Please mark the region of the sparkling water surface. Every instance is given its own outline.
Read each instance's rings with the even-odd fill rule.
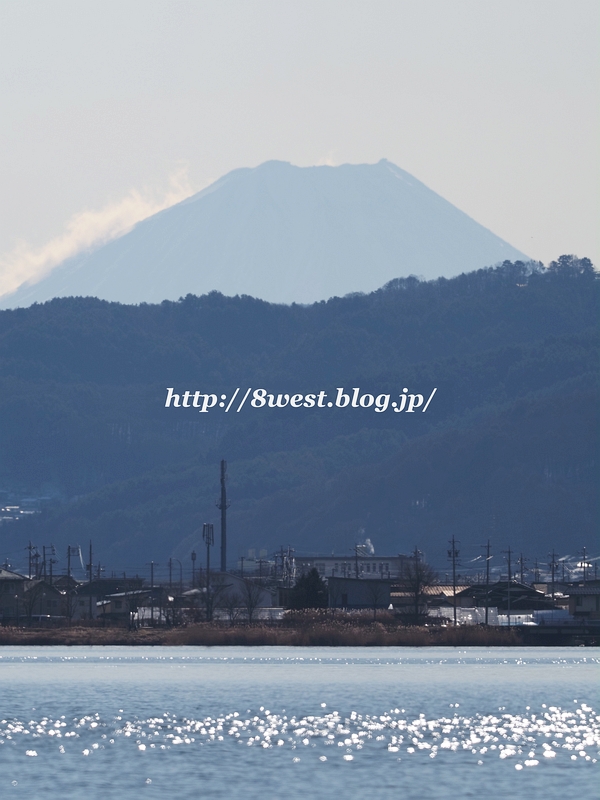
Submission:
[[[115,647],[2,647],[0,651],[0,797],[85,798],[89,800],[117,798],[288,798],[363,797],[372,793],[381,798],[512,798],[525,795],[531,798],[598,797],[598,761],[600,749],[599,658],[597,650],[582,648],[455,648]]]

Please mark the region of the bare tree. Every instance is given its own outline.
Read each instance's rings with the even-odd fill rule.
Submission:
[[[376,580],[369,580],[366,586],[366,591],[370,601],[370,604],[373,610],[373,618],[375,621],[376,617],[377,609],[382,607],[382,605],[389,596],[389,584]]]
[[[413,610],[411,616],[413,623],[418,624],[422,615],[420,610],[423,603],[425,589],[438,583],[438,576],[434,569],[422,560],[422,555],[416,547],[411,558],[406,560],[403,565],[401,575],[401,586],[404,591],[409,594],[412,600],[412,606]]]
[[[255,612],[259,606],[263,591],[263,587],[259,584],[245,579],[242,591],[242,602],[247,614],[248,622],[252,623]]]
[[[23,599],[24,610],[28,621],[30,627],[32,623],[32,619],[36,611],[41,614],[42,602],[46,586],[43,580],[31,581],[24,592]]]
[[[139,595],[132,593],[126,595],[125,599],[127,604],[128,612],[128,626],[129,630],[137,630],[138,625],[136,621],[136,615],[139,609]]]
[[[218,574],[207,573],[202,580],[204,592],[204,598],[207,620],[212,620],[214,608],[218,606],[220,597],[229,585],[225,583],[225,576]]]
[[[244,605],[242,596],[236,591],[225,593],[220,599],[219,604],[227,613],[231,625],[233,626],[240,615]]]
[[[334,616],[342,595],[340,584],[334,580],[332,581],[328,581],[328,605],[332,610],[332,616]]]

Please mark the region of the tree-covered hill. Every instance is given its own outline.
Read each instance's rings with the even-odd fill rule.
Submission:
[[[379,550],[398,551],[418,543],[424,550],[441,550],[450,534],[475,543],[494,525],[502,539],[560,547],[591,534],[595,513],[593,482],[597,477],[598,280],[589,260],[562,257],[548,268],[519,262],[430,282],[402,278],[369,295],[355,295],[306,306],[277,306],[247,297],[228,298],[216,293],[153,305],[127,306],[86,298],[69,298],[0,313],[0,489],[15,495],[54,494],[62,505],[19,526],[0,530],[0,547],[14,549],[23,537],[61,545],[94,538],[96,548],[115,566],[136,565],[140,543],[151,558],[184,557],[198,543],[196,531],[203,521],[216,519],[217,465],[223,456],[229,463],[231,556],[253,547],[273,548],[289,542],[301,550],[346,550],[361,536],[374,538]],[[168,388],[230,394],[238,386],[292,394],[358,388],[371,394],[438,391],[425,414],[375,413],[372,408],[257,409],[246,406],[240,414],[163,407]]]

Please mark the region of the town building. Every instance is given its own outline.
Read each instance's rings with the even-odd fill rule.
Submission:
[[[74,599],[44,579],[27,581],[23,597],[23,604],[21,612],[21,617],[26,619],[29,624],[34,621],[42,621],[51,622],[71,618],[74,605]]]
[[[333,554],[318,556],[296,556],[295,561],[297,577],[307,573],[315,567],[321,577],[386,579],[397,579],[401,576],[404,564],[413,557],[400,554],[391,556],[376,556],[375,554],[366,552],[359,546],[354,554],[343,556]]]
[[[209,603],[213,617],[247,618],[262,609],[273,608],[273,591],[254,580],[245,578],[228,572],[211,572],[208,586],[209,592]],[[204,573],[201,582],[201,586],[185,592],[179,597],[175,598],[175,606],[186,610],[201,617],[206,613],[207,603],[207,587]]]
[[[492,606],[497,608],[499,613],[532,614],[533,611],[554,609],[556,607],[552,599],[532,586],[515,580],[502,580],[489,585],[482,583],[470,585],[457,593],[457,605],[463,608]]]
[[[392,581],[385,578],[362,578],[329,576],[327,580],[328,590],[328,603],[330,608],[357,609],[387,609],[390,604]]]
[[[418,602],[418,615],[426,615],[436,608],[435,616],[444,616],[445,612],[436,610],[440,609],[451,609],[452,614],[455,589],[453,585],[445,584],[437,584],[432,586],[423,586],[418,590],[419,598],[415,599],[415,591],[401,585],[394,585],[391,595],[391,603],[395,611],[400,614],[415,615],[415,602]],[[463,585],[456,585],[456,596],[467,587]]]
[[[593,580],[585,583],[570,587],[567,590],[569,601],[569,611],[572,616],[576,618],[588,620],[600,620],[600,580]]]
[[[104,595],[104,597],[96,602],[96,617],[104,623],[121,623],[130,626],[139,619],[138,612],[143,606],[148,606],[147,619],[157,623],[166,618],[162,610],[174,598],[167,596],[166,591],[158,587],[133,590]]]
[[[27,579],[24,575],[15,572],[2,567],[0,567],[0,621],[2,625],[12,624],[24,614],[24,595]]]
[[[75,591],[77,596],[73,613],[73,620],[87,620],[97,618],[102,612],[102,607],[97,604],[110,595],[130,592],[143,589],[143,578],[122,578],[100,578],[77,585]]]

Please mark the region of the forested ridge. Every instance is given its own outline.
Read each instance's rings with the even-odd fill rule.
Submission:
[[[360,536],[373,538],[379,551],[397,552],[417,545],[430,552],[443,549],[452,533],[474,543],[492,531],[503,540],[564,549],[592,536],[597,517],[598,279],[589,260],[565,256],[547,267],[516,262],[436,281],[399,279],[368,295],[353,295],[307,306],[277,306],[248,297],[225,297],[217,293],[153,305],[128,306],[89,298],[68,298],[0,313],[0,486],[6,498],[42,494],[54,496],[60,504],[25,523],[0,529],[0,542],[11,548],[23,537],[59,544],[93,538],[97,546],[114,565],[132,563],[141,542],[151,558],[185,557],[197,543],[200,523],[215,520],[219,459],[229,460],[231,556],[253,547],[273,548],[289,542],[300,551],[347,550]],[[237,386],[291,393],[358,387],[372,394],[438,390],[427,414],[374,413],[373,409],[245,409],[238,415],[164,407],[166,387],[230,394]]]

